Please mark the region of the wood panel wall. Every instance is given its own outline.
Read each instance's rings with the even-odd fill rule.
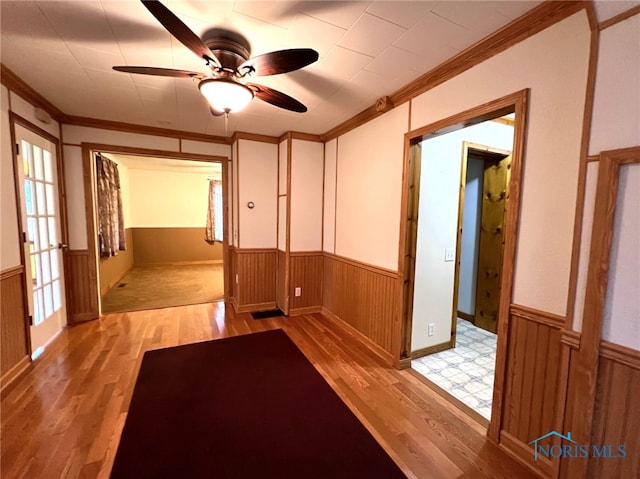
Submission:
[[[241,312],[265,310],[275,308],[276,302],[277,249],[236,249],[235,253],[236,257],[236,273],[238,277],[237,289],[234,297],[237,311]]]
[[[640,478],[640,413],[637,402],[640,398],[640,352],[604,341],[601,344],[596,392],[595,412],[591,440],[591,445],[612,445],[615,454],[617,445],[626,445],[626,457],[621,459],[590,457],[587,478]]]
[[[99,270],[100,292],[101,296],[105,295],[113,287],[130,271],[134,263],[132,231],[130,227],[125,229],[126,246],[126,250],[118,252],[118,255],[103,258],[99,258]]]
[[[182,264],[210,262],[216,261],[223,262],[223,247],[222,243],[209,244],[204,240],[205,228],[201,227],[137,227],[128,229],[131,233],[131,242],[133,254],[133,261],[136,266],[159,264]]]
[[[323,252],[306,252],[304,253],[291,253],[290,262],[290,285],[289,289],[290,307],[289,315],[315,312],[320,312],[322,305],[323,269],[324,263]],[[295,287],[301,287],[301,296],[295,297]]]
[[[25,370],[29,363],[30,348],[29,341],[27,313],[25,309],[25,287],[24,266],[19,266],[2,271],[0,275],[0,293],[1,297],[0,308],[0,383],[3,390],[18,377]]]
[[[99,318],[97,281],[92,272],[96,271],[95,267],[90,266],[91,256],[88,250],[68,250],[65,256],[66,266],[65,271],[66,275],[65,279],[67,292],[67,311],[70,322],[75,323]]]
[[[237,264],[237,249],[232,246],[228,249],[229,258],[226,270],[228,281],[230,293],[230,300],[233,305],[237,310],[238,287],[238,283],[236,282]]]
[[[324,253],[323,280],[323,309],[348,324],[390,355],[393,349],[393,331],[396,326],[394,319],[397,309],[398,296],[397,291],[398,273],[375,267],[330,254]]]
[[[288,300],[286,284],[287,274],[287,252],[278,249],[277,254],[277,269],[276,292],[276,304],[279,309],[288,314]]]
[[[513,454],[536,469],[541,470],[548,475],[551,471],[551,462],[546,458],[540,458],[534,465],[533,458],[533,448],[527,444],[534,439],[553,430],[557,430],[557,393],[561,377],[560,358],[562,348],[561,337],[565,319],[561,316],[513,304],[510,309],[510,319],[508,337],[508,350],[506,364],[506,379],[503,394],[503,410],[500,442]]]

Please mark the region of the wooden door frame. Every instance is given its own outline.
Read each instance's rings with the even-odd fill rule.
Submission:
[[[23,165],[18,165],[18,156],[15,145],[17,141],[16,132],[16,124],[45,139],[53,144],[55,148],[58,197],[60,220],[60,242],[68,245],[68,217],[67,213],[64,163],[61,153],[60,139],[12,111],[9,111],[9,120],[13,165],[14,184],[17,212],[18,240],[21,265],[25,282],[23,286],[23,303],[25,314],[24,320],[26,333],[27,351],[30,357],[32,353],[28,301],[27,294],[31,294],[31,289],[26,283],[26,262],[23,237],[24,228],[21,210],[21,188],[18,170]],[[61,266],[65,280],[64,291],[66,306],[66,323],[70,324],[71,318],[70,314],[69,301],[68,252],[63,248]]]
[[[565,430],[570,430],[576,438],[591,438],[595,406],[604,311],[607,291],[611,249],[613,242],[620,169],[622,165],[640,164],[640,146],[600,152],[594,207],[592,231],[587,277],[583,318],[579,349],[571,355],[571,380],[574,385],[568,398],[567,410],[571,409],[572,413],[565,423]],[[569,464],[567,477],[577,478],[586,476],[589,461],[570,461],[561,458],[560,461]]]
[[[478,152],[478,156],[487,156],[487,158],[503,159],[511,155],[511,151],[504,150],[497,148],[472,142],[463,141],[462,146],[460,186],[458,205],[457,236],[454,269],[454,288],[452,312],[451,337],[451,348],[455,347],[457,326],[459,290],[460,269],[462,230],[462,225],[464,209],[464,203],[466,188],[466,182],[467,164],[470,150]],[[508,196],[510,184],[510,177],[508,177],[506,183]]]
[[[223,223],[227,222],[229,216],[227,196],[227,173],[229,157],[198,154],[105,144],[89,143],[84,142],[81,144],[82,154],[83,184],[84,189],[87,244],[89,258],[88,267],[88,277],[90,281],[89,285],[91,296],[98,306],[96,314],[86,318],[87,320],[96,319],[101,315],[100,308],[100,294],[98,270],[97,231],[96,201],[95,192],[95,167],[92,160],[95,152],[143,156],[169,159],[190,160],[217,163],[221,163],[222,167],[223,199]],[[223,232],[223,265],[224,301],[228,302],[230,298],[227,274],[229,267],[229,232],[226,223]]]
[[[522,169],[526,136],[527,110],[530,89],[524,89],[478,106],[444,119],[406,133],[404,140],[404,157],[398,263],[397,302],[396,323],[398,327],[394,330],[393,353],[395,368],[410,368],[412,309],[412,304],[405,307],[403,300],[407,288],[414,288],[412,284],[405,279],[410,274],[405,267],[407,228],[409,157],[411,145],[432,137],[451,132],[511,113],[515,112],[510,191],[506,206],[505,243],[503,254],[503,275],[501,279],[501,292],[498,319],[498,334],[492,414],[488,430],[488,438],[497,444],[501,425],[505,382],[509,324],[509,306],[512,301],[515,257],[519,218],[522,180]]]

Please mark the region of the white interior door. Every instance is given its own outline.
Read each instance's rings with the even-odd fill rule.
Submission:
[[[57,162],[55,145],[46,139],[19,125],[16,125],[17,159],[17,169],[20,187],[22,223],[24,232],[25,274],[27,285],[29,314],[31,318],[31,335],[32,357],[39,355],[43,348],[62,328],[66,323],[66,312],[62,252],[63,245],[60,236],[60,210],[58,196]]]

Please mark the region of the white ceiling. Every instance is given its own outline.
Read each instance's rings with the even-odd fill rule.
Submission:
[[[192,70],[206,72],[206,68],[196,56],[167,32],[138,0],[69,1],[1,1],[1,62],[66,114],[216,135],[229,135],[237,130],[276,136],[290,130],[321,134],[347,119],[505,25],[537,5],[540,1],[371,1],[357,2],[317,1],[221,2],[186,0],[165,0],[164,4],[198,35],[213,27],[219,26],[241,32],[251,43],[253,56],[277,49],[311,47],[319,52],[321,60],[305,69],[283,75],[254,78],[255,82],[278,89],[302,101],[310,109],[306,114],[291,113],[255,99],[244,111],[230,117],[227,133],[223,117],[212,117],[195,83],[190,80],[126,74],[112,71],[113,65],[150,66]],[[604,2],[607,16],[617,9],[611,5],[627,4],[620,11],[629,7],[629,2]]]

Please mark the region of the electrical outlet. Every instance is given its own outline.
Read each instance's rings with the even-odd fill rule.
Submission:
[[[301,295],[301,287],[296,287],[294,291],[294,295],[297,297],[300,297]]]
[[[453,248],[445,248],[445,262],[453,262],[455,258],[455,249]]]
[[[429,323],[428,326],[428,336],[433,336],[435,333],[435,324],[433,323]]]

